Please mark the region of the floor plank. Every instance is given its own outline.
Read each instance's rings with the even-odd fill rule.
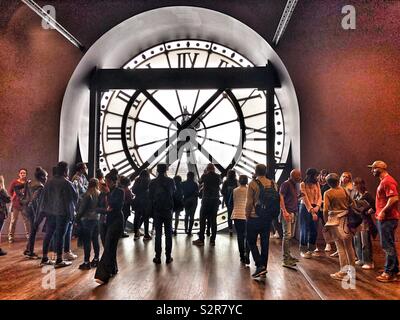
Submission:
[[[375,281],[376,271],[359,270],[355,290],[344,290],[340,282],[330,279],[329,274],[338,270],[338,259],[329,257],[323,252],[320,257],[301,261],[298,271],[281,267],[281,241],[276,239],[271,239],[269,266],[266,278],[257,281],[250,278],[255,266],[246,268],[239,264],[236,239],[220,233],[217,238],[216,247],[210,247],[207,240],[205,247],[195,247],[190,243],[193,239],[180,234],[173,241],[173,251],[174,263],[155,265],[151,262],[154,254],[154,242],[133,241],[133,236],[120,240],[118,254],[119,274],[105,286],[99,286],[93,281],[94,270],[82,271],[78,269],[84,252],[73,243],[74,251],[80,256],[71,267],[55,270],[56,289],[43,289],[42,284],[43,278],[47,276],[38,265],[38,261],[26,260],[21,254],[24,247],[23,241],[12,244],[1,244],[10,254],[0,258],[0,299],[60,299],[69,300],[78,299],[159,300],[200,300],[204,299],[241,300],[278,300],[361,299],[400,299],[400,289],[398,283],[380,284]],[[292,252],[298,253],[295,244]],[[39,249],[42,242],[38,242]]]

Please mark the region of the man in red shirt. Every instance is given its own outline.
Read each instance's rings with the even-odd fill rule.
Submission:
[[[395,243],[395,232],[398,225],[398,221],[400,217],[400,212],[398,206],[399,195],[397,187],[398,185],[396,181],[387,171],[387,164],[384,162],[379,160],[368,166],[373,169],[371,171],[375,177],[379,177],[380,183],[377,189],[376,198],[376,211],[375,215],[378,223],[377,223],[380,236],[381,245],[385,253],[386,259],[384,272],[375,279],[381,282],[390,282],[397,281],[397,276],[399,272],[399,265]]]

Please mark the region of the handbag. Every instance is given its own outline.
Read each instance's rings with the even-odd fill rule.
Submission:
[[[358,212],[357,208],[356,210],[355,202],[352,201],[349,194],[345,188],[343,188],[348,198],[349,202],[348,212],[347,219],[347,225],[350,230],[353,231],[359,227],[363,221],[362,212]]]

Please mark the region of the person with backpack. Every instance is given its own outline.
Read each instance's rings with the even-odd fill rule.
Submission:
[[[204,246],[204,235],[206,227],[206,221],[210,226],[211,230],[210,245],[215,246],[216,235],[217,231],[217,221],[216,223],[218,209],[220,204],[220,200],[219,198],[221,179],[219,174],[215,173],[215,166],[211,163],[207,165],[207,173],[202,176],[201,180],[203,187],[201,208],[200,211],[200,226],[199,239],[192,241],[192,244],[198,246]]]
[[[136,196],[133,200],[132,207],[135,213],[134,220],[134,240],[139,240],[141,235],[140,230],[141,225],[144,224],[144,234],[143,241],[147,241],[152,239],[152,238],[149,232],[149,219],[151,215],[151,206],[149,196],[150,173],[146,170],[143,170],[135,180],[134,184],[132,188],[132,193]]]
[[[172,263],[173,259],[171,254],[172,250],[172,218],[174,206],[174,201],[175,185],[173,179],[167,177],[167,164],[157,164],[157,170],[158,176],[150,182],[149,189],[149,198],[151,203],[155,228],[155,256],[153,260],[155,264],[161,264],[162,242],[162,228],[164,225],[165,242],[166,242],[165,246],[166,264]]]
[[[290,240],[294,237],[295,233],[295,226],[298,214],[298,200],[299,198],[298,185],[301,181],[301,171],[296,169],[295,169],[290,172],[290,178],[281,184],[279,192],[282,198],[281,207],[281,217],[283,232],[282,250],[283,258],[282,265],[283,267],[294,268],[299,260],[292,256],[290,250]]]
[[[240,257],[240,262],[246,265],[250,265],[249,252],[250,254],[250,249],[247,242],[246,231],[246,212],[245,212],[247,192],[248,177],[245,175],[239,175],[239,186],[233,190],[232,194],[229,199],[228,203],[233,209],[231,218],[234,222],[235,228],[236,229],[238,246]]]
[[[255,170],[255,179],[250,182],[247,192],[246,203],[246,217],[247,221],[246,226],[247,240],[256,266],[256,270],[252,275],[253,278],[257,278],[266,274],[267,270],[269,245],[269,236],[272,220],[280,215],[280,198],[276,184],[271,180],[266,177],[266,173],[267,169],[265,165],[261,164],[257,164]],[[257,237],[260,236],[261,251],[259,251],[257,244]]]
[[[194,217],[198,203],[199,185],[194,181],[195,176],[194,172],[187,172],[187,180],[182,183],[183,198],[183,202],[185,211],[185,232],[188,236],[192,236],[192,230],[194,222]]]
[[[34,251],[34,247],[37,233],[41,224],[46,217],[44,213],[39,210],[42,192],[45,184],[47,182],[48,174],[43,168],[37,167],[34,174],[35,178],[31,186],[31,190],[32,198],[30,202],[27,207],[27,215],[30,220],[31,229],[26,249],[24,252],[25,256],[30,259],[39,259],[39,257]]]
[[[227,174],[227,177],[224,182],[221,189],[221,193],[223,197],[223,204],[225,204],[227,208],[228,214],[228,227],[230,236],[233,236],[233,226],[231,217],[233,209],[234,208],[230,205],[229,201],[232,196],[233,190],[239,186],[238,181],[236,177],[236,172],[233,170],[229,170]]]
[[[0,174],[0,243],[1,241],[1,232],[5,218],[6,220],[8,216],[8,210],[7,206],[11,201],[11,197],[9,196],[5,187],[4,177]],[[0,248],[0,256],[3,256],[7,254],[5,251]]]
[[[174,203],[174,228],[173,235],[176,236],[179,223],[180,213],[184,210],[183,201],[182,178],[178,175],[173,178],[175,184]]]
[[[29,187],[28,189],[29,180],[27,180],[27,169],[21,168],[18,173],[18,178],[12,181],[10,185],[8,193],[11,197],[12,203],[11,208],[11,220],[9,225],[9,229],[8,238],[9,243],[14,243],[14,236],[17,222],[20,215],[22,216],[26,235],[26,238],[29,239],[29,235],[30,229],[29,220],[24,210],[27,204],[29,193]]]
[[[124,191],[117,186],[118,179],[118,175],[110,172],[105,177],[107,185],[110,191],[107,195],[105,200],[106,202],[106,209],[98,210],[99,213],[106,216],[106,221],[104,231],[104,250],[101,258],[98,264],[95,276],[95,281],[100,284],[107,284],[110,278],[118,273],[117,252],[118,242],[123,231],[124,217],[122,212],[122,208],[124,203]]]
[[[313,168],[306,169],[306,176],[304,180],[300,185],[301,195],[301,202],[299,211],[300,227],[300,253],[301,257],[308,259],[314,256],[318,256],[318,252],[313,252],[316,248],[318,218],[318,211],[320,210],[322,203],[321,189],[318,182],[318,171]]]

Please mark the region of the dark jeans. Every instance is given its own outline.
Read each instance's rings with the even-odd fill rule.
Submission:
[[[90,262],[91,245],[93,244],[94,255],[94,259],[99,260],[99,253],[100,249],[99,244],[99,225],[98,220],[81,220],[81,237],[83,242],[84,254],[84,262]]]
[[[268,263],[269,241],[269,237],[271,225],[271,219],[267,218],[248,218],[246,225],[247,241],[254,260],[257,268],[262,267],[266,268]],[[261,253],[257,246],[257,238],[260,234]]]
[[[62,261],[62,256],[64,245],[64,241],[68,227],[71,223],[70,218],[65,216],[60,216],[48,215],[47,219],[46,228],[46,234],[43,243],[43,257],[47,257],[50,242],[54,233],[55,237],[55,249],[57,256],[57,262]]]
[[[280,238],[282,239],[283,237],[283,233],[282,224],[280,223],[278,218],[276,218],[272,220],[271,225],[271,231],[272,231],[274,235],[276,231],[277,231]]]
[[[67,229],[65,234],[64,245],[64,252],[66,253],[70,252],[71,243],[73,227],[73,221],[70,221],[68,224]]]
[[[149,217],[146,210],[144,209],[138,209],[135,211],[134,224],[134,233],[137,233],[139,230],[142,224],[144,224],[144,229],[145,235],[148,235],[149,233]]]
[[[250,256],[249,255],[250,249],[248,243],[247,244],[246,231],[246,220],[240,219],[234,219],[234,224],[236,231],[237,235],[237,239],[240,256],[241,259],[243,259]]]
[[[174,214],[174,231],[177,232],[178,227],[179,223],[179,219],[181,211],[175,211]]]
[[[199,239],[204,242],[204,235],[206,227],[206,221],[208,226],[209,226],[211,230],[211,236],[210,240],[215,242],[217,230],[217,225],[216,221],[219,204],[219,199],[209,198],[204,198],[202,201],[200,213],[200,226]]]
[[[171,257],[172,247],[172,214],[168,216],[162,216],[155,214],[154,218],[155,232],[155,254],[156,258],[161,258],[162,250],[162,228],[164,224],[164,231],[166,244],[165,245],[165,254],[167,258]]]
[[[186,233],[191,234],[194,222],[194,217],[196,209],[198,204],[197,199],[196,201],[188,202],[185,205],[185,231]]]
[[[306,209],[305,205],[301,204],[299,212],[300,226],[300,251],[303,252],[312,251],[316,249],[317,230],[318,222],[313,220],[311,215]]]
[[[353,239],[354,241],[354,246],[358,260],[359,260],[364,264],[371,264],[373,261],[372,254],[373,256],[372,246],[371,235],[370,231],[360,231],[355,234]]]
[[[42,211],[36,218],[34,217],[29,217],[30,221],[31,228],[29,238],[27,245],[27,251],[32,254],[34,253],[34,246],[36,238],[36,235],[42,222],[46,217],[44,213]]]
[[[398,220],[387,220],[385,221],[377,221],[377,225],[380,237],[380,243],[385,254],[385,272],[391,275],[396,275],[399,271],[399,265],[395,243],[395,232],[398,225]]]
[[[1,213],[0,216],[0,235],[1,237],[1,232],[4,222],[5,218]]]
[[[233,207],[229,206],[227,206],[227,212],[228,216],[227,218],[229,231],[232,231],[233,227],[233,223],[231,218],[233,210]]]
[[[124,218],[123,233],[125,232],[126,228],[127,221],[130,215],[131,214],[130,209],[124,209],[123,212]]]
[[[104,282],[108,282],[109,278],[114,275],[118,272],[117,257],[117,250],[118,244],[123,228],[123,220],[119,221],[115,221],[110,225],[102,226],[104,227],[103,231],[105,232],[104,237],[104,250],[100,261],[99,262],[95,275],[95,279],[101,280]]]

